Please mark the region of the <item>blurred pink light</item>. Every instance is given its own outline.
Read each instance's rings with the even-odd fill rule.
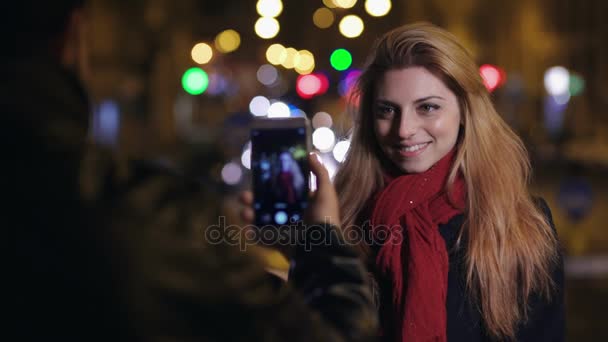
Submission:
[[[296,82],[296,90],[299,96],[305,99],[311,98],[319,92],[322,87],[322,82],[320,78],[316,75],[312,74],[304,75],[299,76]]]
[[[505,82],[506,78],[505,72],[501,69],[495,66],[487,64],[485,64],[480,67],[480,74],[483,80],[483,83],[490,93],[493,91]]]

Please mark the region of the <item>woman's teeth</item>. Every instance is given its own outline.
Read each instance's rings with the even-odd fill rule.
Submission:
[[[424,144],[419,144],[411,146],[405,147],[401,147],[400,150],[402,151],[409,152],[413,152],[425,147],[426,146],[430,143],[422,143]]]

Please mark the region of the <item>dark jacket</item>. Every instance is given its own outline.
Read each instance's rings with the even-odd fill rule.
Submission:
[[[5,61],[1,64],[0,105],[3,132],[0,136],[6,159],[3,193],[11,201],[4,219],[13,223],[2,225],[9,234],[11,268],[3,278],[11,285],[4,298],[12,319],[9,328],[18,340],[133,341],[165,340],[178,341],[368,341],[377,329],[376,312],[369,293],[365,271],[354,252],[343,245],[333,228],[323,226],[325,232],[335,235],[334,244],[316,247],[309,252],[296,254],[293,271],[299,281],[279,290],[258,259],[242,252],[231,243],[208,239],[207,228],[217,223],[216,197],[193,183],[145,163],[118,163],[104,152],[86,143],[88,108],[86,95],[75,76],[48,58],[41,56],[33,60]]]
[[[457,239],[464,220],[463,214],[454,217],[447,223],[439,226],[440,234],[444,238],[449,255],[448,285],[446,306],[447,310],[447,335],[448,341],[461,341],[472,342],[491,341],[486,332],[479,309],[467,292],[465,281],[465,248],[455,248]],[[564,276],[563,261],[560,256],[560,262],[553,271],[553,279],[556,291],[551,301],[547,302],[537,295],[533,295],[530,299],[529,321],[519,324],[516,336],[516,341],[545,342],[554,342],[565,341],[564,285]],[[390,298],[383,293],[390,293],[390,285],[379,281],[380,305],[390,305]],[[538,204],[545,214],[554,230],[552,216],[549,208],[544,200],[539,199]]]

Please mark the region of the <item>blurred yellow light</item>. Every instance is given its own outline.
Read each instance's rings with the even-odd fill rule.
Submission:
[[[256,21],[255,26],[255,31],[258,36],[264,39],[270,39],[275,37],[278,33],[280,29],[279,23],[276,19],[268,17],[261,17]]]
[[[199,64],[206,64],[212,59],[213,55],[212,49],[208,44],[204,43],[198,43],[192,48],[191,55],[193,61]]]
[[[329,27],[333,24],[334,20],[334,16],[330,9],[323,7],[316,10],[313,15],[313,23],[318,27],[323,29]]]
[[[339,28],[341,34],[348,38],[354,38],[360,36],[364,29],[364,25],[362,19],[355,15],[347,15],[340,21]]]
[[[224,53],[228,53],[236,50],[240,46],[241,40],[239,33],[231,29],[222,32],[217,35],[215,41],[215,45],[218,51]]]
[[[271,44],[273,45],[269,46],[266,52],[266,57],[269,63],[276,65],[282,64],[287,56],[284,52],[285,51],[285,47],[280,44]]]
[[[283,5],[281,0],[259,0],[256,5],[256,8],[259,15],[263,17],[277,17],[281,13],[283,9]]]
[[[301,74],[306,74],[310,73],[314,70],[315,64],[314,56],[313,55],[310,51],[306,50],[302,50],[298,52],[298,56],[299,56],[298,62],[295,66],[296,73],[297,72]]]
[[[356,5],[357,0],[333,0],[333,1],[337,7],[345,8],[346,9],[354,7],[355,3]]]
[[[335,0],[323,0],[323,4],[328,8],[336,8],[337,6],[335,2]]]
[[[365,5],[365,9],[368,14],[375,17],[385,16],[391,9],[392,5],[390,0],[366,0]]]
[[[282,63],[283,67],[290,69],[294,68],[299,62],[299,57],[300,59],[299,52],[295,49],[290,47],[286,49],[285,49],[283,53],[281,54],[285,56],[285,57]]]
[[[313,72],[315,67],[315,66],[314,62],[310,67],[311,68],[305,69],[296,67],[295,70],[298,74],[304,75],[309,74]]]

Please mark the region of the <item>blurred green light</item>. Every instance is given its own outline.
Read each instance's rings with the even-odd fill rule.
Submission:
[[[301,159],[305,158],[308,154],[308,153],[305,147],[301,146],[296,146],[295,150],[293,151],[292,155],[294,158],[295,159]]]
[[[182,78],[182,85],[185,91],[192,95],[198,95],[203,93],[207,88],[209,84],[209,79],[207,73],[199,67],[194,67],[187,70],[184,74]]]
[[[583,91],[585,87],[585,83],[584,79],[580,76],[576,74],[571,73],[570,76],[569,85],[569,89],[571,96],[575,96],[580,95]]]
[[[351,66],[352,62],[352,57],[349,51],[345,49],[337,49],[330,55],[330,62],[333,68],[339,71],[342,71],[347,69]]]

